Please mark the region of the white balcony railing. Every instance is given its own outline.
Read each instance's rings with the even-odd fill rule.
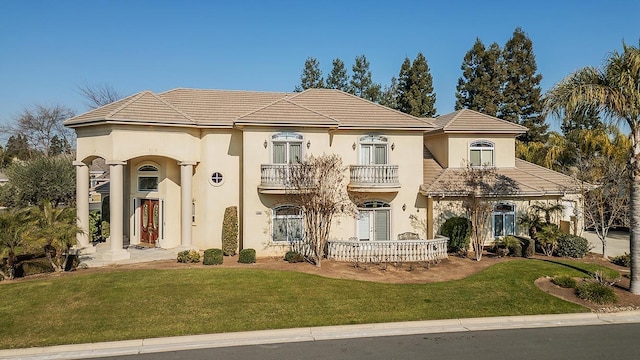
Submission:
[[[389,186],[394,187],[400,185],[398,175],[398,165],[376,164],[372,165],[350,165],[350,186]]]
[[[264,165],[261,165],[261,187],[284,188],[289,185],[291,168],[299,165],[292,164],[268,164]]]
[[[437,260],[447,258],[447,244],[448,238],[436,235],[436,239],[422,240],[382,241],[328,241],[328,258],[338,261],[359,262],[369,263],[386,262],[420,262]]]

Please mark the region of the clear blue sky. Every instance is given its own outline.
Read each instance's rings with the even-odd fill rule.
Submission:
[[[147,89],[159,92],[179,87],[272,91],[291,91],[298,82],[305,59],[310,56],[317,58],[325,75],[330,71],[332,58],[340,57],[350,69],[355,56],[365,54],[370,62],[374,81],[385,85],[397,74],[404,57],[414,58],[419,51],[426,56],[434,81],[438,114],[453,112],[456,83],[461,74],[460,66],[464,55],[478,37],[487,45],[495,41],[502,46],[511,36],[516,27],[521,27],[532,40],[544,91],[567,75],[583,66],[600,66],[608,53],[621,49],[623,41],[637,46],[640,32],[637,19],[640,12],[640,1],[591,1],[467,1],[288,1],[181,1],[105,0],[57,1],[0,0],[0,124],[9,121],[25,107],[34,104],[63,104],[80,113],[86,109],[76,87],[80,84],[108,83],[124,95]]]

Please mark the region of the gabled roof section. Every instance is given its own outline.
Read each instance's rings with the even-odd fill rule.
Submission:
[[[308,89],[289,98],[292,102],[322,114],[328,117],[339,121],[341,129],[357,128],[378,129],[418,129],[426,131],[437,128],[428,120],[415,117],[386,107],[336,89]]]
[[[240,117],[233,123],[236,125],[300,125],[308,126],[329,127],[338,128],[339,122],[334,119],[293,102],[288,98],[284,98]]]
[[[159,96],[172,104],[186,113],[200,125],[204,126],[225,127],[232,127],[235,120],[244,115],[292,95],[294,93],[226,90],[192,89],[179,88],[158,94]]]
[[[516,166],[512,168],[502,168],[496,169],[497,174],[504,176],[512,180],[517,186],[517,191],[511,196],[528,196],[561,195],[580,192],[579,184],[570,177],[554,171],[525,161],[520,159],[516,159]],[[464,188],[464,180],[463,175],[465,169],[457,168],[450,168],[439,170],[436,168],[431,167],[432,171],[427,170],[426,164],[429,164],[431,160],[425,157],[424,181],[420,188],[420,192],[424,195],[431,196],[454,196],[459,195],[460,191]]]
[[[195,125],[195,121],[174,106],[150,91],[144,91],[126,98],[104,106],[67,120],[64,124],[72,127],[88,123],[103,122],[143,123],[147,124],[151,123],[189,125]]]
[[[520,134],[529,131],[526,127],[471,110],[467,109],[462,109],[455,112],[435,118],[433,122],[439,127],[441,132],[450,133],[486,133],[509,134]]]

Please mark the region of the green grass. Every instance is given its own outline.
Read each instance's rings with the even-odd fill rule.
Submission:
[[[389,284],[324,278],[309,274],[248,269],[204,268],[195,269],[118,271],[0,284],[0,348],[12,348],[196,334],[314,326],[490,316],[585,312],[586,308],[560,300],[539,290],[533,281],[542,276],[568,275],[581,277],[581,263],[561,264],[529,259],[523,259],[498,264],[466,279],[432,284]]]

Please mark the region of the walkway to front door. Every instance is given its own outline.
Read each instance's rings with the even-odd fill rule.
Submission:
[[[159,233],[159,201],[155,199],[141,199],[141,206],[140,237],[141,235],[140,241],[141,245],[155,246]]]

